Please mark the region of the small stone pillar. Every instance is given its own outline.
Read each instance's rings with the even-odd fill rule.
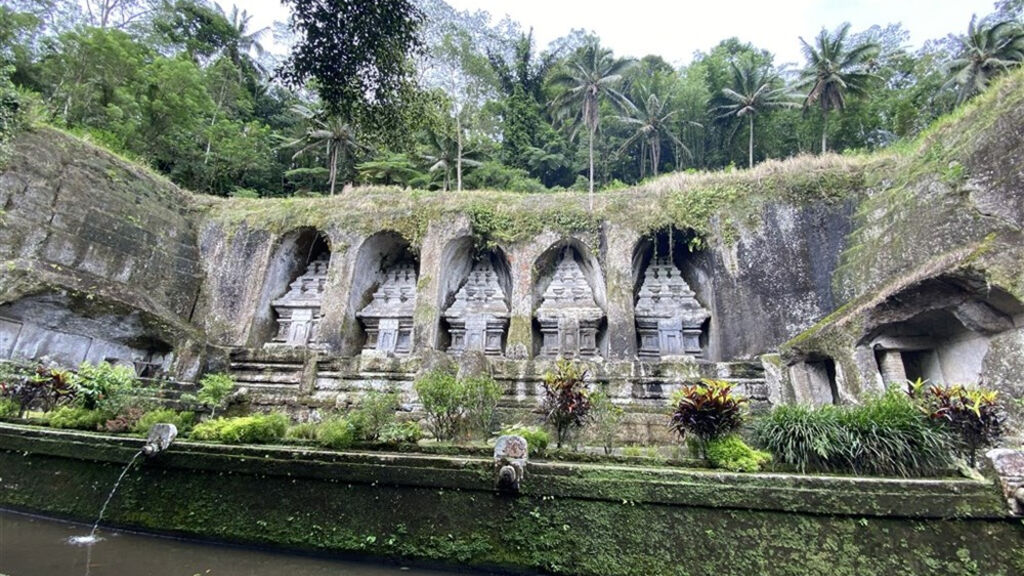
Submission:
[[[278,332],[268,346],[300,346],[315,345],[319,343],[319,328],[322,300],[329,263],[329,256],[325,255],[311,262],[305,272],[290,284],[288,293],[270,303],[278,317]]]
[[[884,385],[896,382],[901,384],[907,380],[905,368],[900,350],[886,349],[876,351],[879,356],[879,367]]]
[[[496,274],[490,263],[482,262],[475,264],[467,280],[457,293],[454,302],[444,313],[444,317],[448,323],[451,337],[451,343],[448,351],[457,355],[467,351],[478,351],[488,355],[502,355],[502,346],[509,319],[509,308],[506,295],[499,282]]]
[[[541,356],[553,357],[562,356],[567,358],[598,355],[597,330],[605,315],[594,299],[593,291],[571,253],[571,249],[566,248],[537,310],[536,315],[542,334]]]
[[[685,355],[700,357],[702,353],[700,345],[701,328],[704,321],[710,318],[710,313],[696,300],[695,295],[683,277],[680,270],[667,258],[658,258],[648,266],[635,309],[637,328],[640,338],[640,346],[638,353],[641,357],[656,358],[663,356],[674,356]]]
[[[413,315],[415,310],[417,277],[414,267],[408,263],[391,267],[385,274],[385,278],[373,295],[371,302],[356,314],[365,326],[367,337],[364,349],[389,354],[403,355],[411,352],[412,346]]]
[[[986,456],[990,461],[994,470],[997,475],[1008,506],[1012,513],[1019,516],[1024,514],[1024,450],[1002,449],[994,449],[987,452]]]

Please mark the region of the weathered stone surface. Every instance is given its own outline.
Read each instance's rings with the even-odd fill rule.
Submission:
[[[409,264],[398,264],[387,270],[384,280],[374,293],[371,302],[356,314],[364,323],[367,333],[365,349],[387,354],[409,354],[412,349],[413,316],[416,304],[416,270]]]
[[[640,338],[639,356],[644,357],[655,357],[681,355],[691,355],[697,357],[701,355],[700,339],[702,323],[710,317],[710,313],[696,300],[694,293],[683,278],[680,270],[667,258],[660,258],[648,265],[635,308],[635,315]]]
[[[278,331],[274,338],[274,342],[292,346],[318,345],[320,314],[329,263],[329,256],[325,255],[309,263],[306,271],[290,284],[288,292],[271,303],[278,317]]]
[[[986,453],[986,457],[990,462],[997,476],[1008,506],[1013,513],[1019,515],[1024,515],[1024,493],[1022,489],[1024,485],[1024,451],[1009,449],[993,449]]]
[[[473,267],[465,283],[456,294],[455,300],[443,314],[450,327],[451,339],[450,352],[458,354],[467,351],[480,351],[490,355],[501,355],[505,331],[508,325],[509,309],[505,292],[498,280],[498,276],[489,262],[480,262]]]
[[[599,324],[604,318],[604,311],[597,305],[592,288],[574,258],[572,248],[566,248],[556,266],[553,276],[544,293],[536,313],[542,335],[540,356],[586,357],[598,355],[597,329]]]

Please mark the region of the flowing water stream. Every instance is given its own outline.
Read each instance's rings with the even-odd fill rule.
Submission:
[[[191,541],[104,529],[104,537],[87,546],[69,544],[69,538],[82,532],[87,526],[7,511],[0,509],[0,575],[10,576],[228,576],[443,576],[455,573],[378,563],[347,561]],[[487,573],[478,571],[467,574],[480,576]]]

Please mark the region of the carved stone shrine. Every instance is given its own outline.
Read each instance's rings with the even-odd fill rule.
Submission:
[[[541,356],[555,357],[559,355],[565,357],[594,356],[598,355],[597,330],[605,314],[595,301],[592,289],[574,258],[570,249],[566,248],[554,272],[554,276],[544,293],[541,305],[537,309],[536,315],[542,334]]]
[[[412,347],[413,318],[416,300],[417,277],[414,267],[410,264],[399,264],[387,270],[384,280],[375,291],[371,302],[357,313],[357,317],[364,323],[367,337],[364,350],[371,350],[391,354],[408,354]]]
[[[702,323],[710,317],[710,313],[696,300],[695,295],[676,266],[668,258],[657,258],[648,266],[635,308],[635,317],[640,341],[639,356],[650,358],[685,355],[701,357],[700,339]]]
[[[329,262],[329,256],[325,255],[309,263],[305,272],[290,284],[288,292],[271,303],[278,318],[278,331],[270,345],[302,346],[315,345],[318,341],[322,299],[326,281]]]
[[[492,266],[484,261],[474,265],[465,283],[456,293],[455,300],[444,313],[444,318],[448,321],[451,338],[450,352],[457,354],[466,351],[480,351],[488,355],[500,355],[502,351],[502,341],[509,322],[509,308],[504,291]]]

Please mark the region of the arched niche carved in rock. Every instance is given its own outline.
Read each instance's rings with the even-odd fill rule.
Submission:
[[[372,235],[360,246],[357,256],[350,294],[350,308],[358,320],[361,331],[358,338],[361,350],[385,354],[404,355],[412,352],[413,338],[413,318],[415,310],[419,262],[407,241],[398,232],[384,231]]]
[[[711,313],[701,304],[698,294],[692,289],[693,275],[687,273],[692,235],[674,229],[658,231],[642,238],[633,251],[634,311],[637,333],[637,348],[639,357],[653,359],[676,356],[702,357]]]
[[[284,235],[272,253],[263,284],[260,303],[254,321],[251,339],[266,346],[307,346],[316,347],[320,345],[319,325],[323,298],[331,254],[329,240],[325,234],[311,227],[304,227]]]
[[[541,357],[592,357],[604,355],[607,345],[606,295],[603,274],[597,261],[584,244],[578,240],[571,238],[556,243],[537,258],[534,267],[536,277],[533,294],[534,355]]]
[[[174,361],[174,353],[168,336],[162,333],[161,324],[136,311],[94,296],[87,297],[75,295],[62,291],[54,291],[25,296],[13,302],[0,305],[0,359],[31,360],[47,360],[67,368],[75,368],[84,361],[94,365],[103,362],[131,366],[139,376],[156,377],[169,372]]]
[[[478,249],[474,237],[463,237],[450,241],[442,253],[440,302],[438,308],[442,313],[439,319],[440,326],[436,347],[456,355],[468,351],[478,351],[488,355],[503,355],[510,313],[511,272],[507,258],[499,247]]]

